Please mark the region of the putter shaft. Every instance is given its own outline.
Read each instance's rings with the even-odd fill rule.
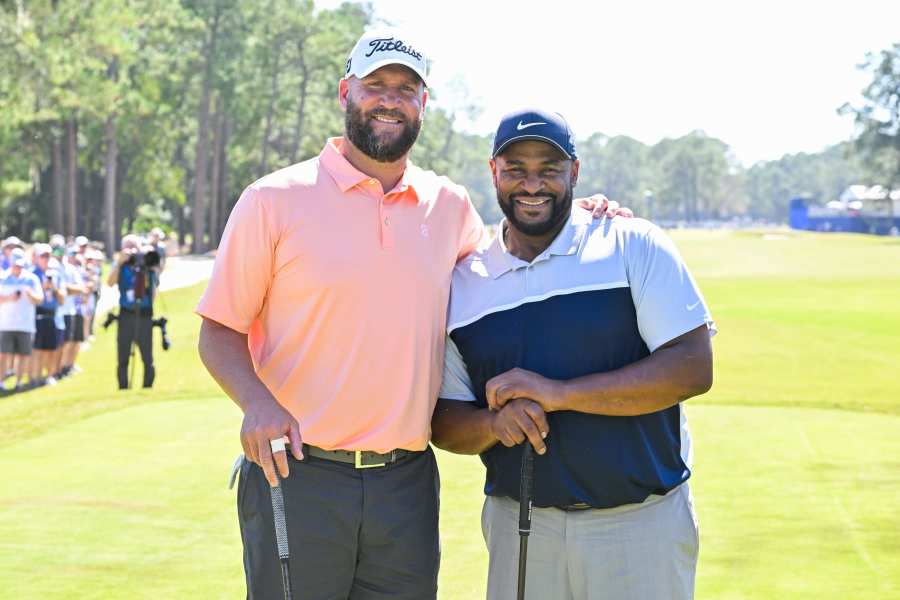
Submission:
[[[523,445],[522,453],[520,479],[519,518],[519,531],[520,539],[518,573],[517,600],[524,600],[527,559],[527,551],[528,537],[531,531],[531,524],[533,492],[533,448],[527,440]]]

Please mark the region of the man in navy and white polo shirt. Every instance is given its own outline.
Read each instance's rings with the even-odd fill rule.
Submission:
[[[697,286],[671,241],[659,228],[642,219],[592,219],[588,212],[571,204],[579,167],[572,132],[560,114],[526,109],[506,116],[497,130],[491,167],[499,202],[506,218],[494,243],[458,264],[453,274],[444,378],[433,422],[433,441],[440,447],[459,453],[479,453],[487,468],[482,526],[490,555],[488,599],[513,598],[516,590],[519,471],[522,442],[528,440],[536,448],[533,522],[526,585],[528,599],[691,599],[698,551],[697,528],[688,485],[691,458],[689,434],[680,401],[707,391],[712,384],[711,317]]]

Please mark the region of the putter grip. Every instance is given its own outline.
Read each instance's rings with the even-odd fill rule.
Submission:
[[[534,471],[533,464],[533,449],[531,444],[526,440],[523,445],[521,462],[520,485],[519,530],[520,535],[529,535],[531,528],[531,515],[533,488]]]
[[[269,488],[270,490],[277,546],[280,560],[289,558],[289,550],[282,488],[279,486]]]

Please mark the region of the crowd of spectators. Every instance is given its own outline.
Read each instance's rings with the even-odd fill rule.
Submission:
[[[95,314],[101,288],[100,275],[104,254],[83,235],[68,241],[59,234],[51,236],[50,243],[26,244],[14,235],[3,240],[0,261],[0,379],[0,392],[9,393],[43,385],[54,385],[61,379],[79,372],[76,362],[79,352],[92,338]]]
[[[81,372],[76,363],[80,351],[88,348],[94,339],[95,319],[102,289],[101,270],[106,257],[100,243],[92,242],[82,235],[69,239],[54,233],[48,243],[38,242],[27,244],[13,234],[3,240],[0,258],[0,396],[45,385],[55,385],[62,379]],[[166,258],[165,235],[160,229],[154,229],[146,238],[132,234],[123,237],[123,249],[113,263],[110,280],[125,266],[125,272],[130,273],[132,269],[127,266],[135,253],[154,252],[161,263],[152,268],[150,303]],[[133,310],[134,274],[108,284],[120,289],[119,316]]]

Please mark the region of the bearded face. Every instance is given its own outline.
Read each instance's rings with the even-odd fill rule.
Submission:
[[[377,107],[365,112],[348,96],[345,117],[345,130],[347,138],[364,154],[379,162],[396,162],[408,153],[417,139],[423,121],[418,113],[412,118],[400,110]]]

